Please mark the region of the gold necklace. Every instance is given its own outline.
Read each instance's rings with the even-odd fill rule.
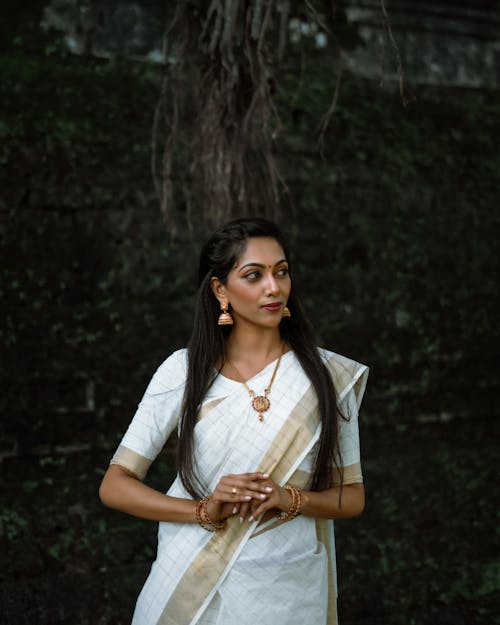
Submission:
[[[258,419],[261,423],[264,418],[263,413],[269,410],[271,403],[268,397],[283,355],[285,346],[283,342],[283,347],[275,365],[272,376],[268,385],[263,394],[257,396],[253,390],[249,388],[249,387],[245,381],[243,381],[243,377],[234,364],[229,361],[228,362],[233,368],[242,380],[241,382],[249,393],[251,400],[251,404],[253,408],[258,414]]]

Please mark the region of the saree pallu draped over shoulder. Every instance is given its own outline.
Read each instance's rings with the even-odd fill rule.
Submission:
[[[157,557],[137,602],[132,625],[256,625],[275,625],[278,618],[290,625],[336,625],[336,572],[332,522],[299,516],[292,521],[240,522],[238,517],[230,517],[225,529],[214,534],[207,532],[197,524],[159,523]],[[197,470],[207,486],[207,492],[212,492],[223,475],[258,471],[269,473],[276,483],[306,487],[312,470],[321,427],[316,394],[292,351],[284,355],[270,395],[271,407],[262,423],[257,419],[243,385],[219,375],[206,396],[194,434],[194,454]],[[151,463],[178,422],[185,380],[186,352],[182,349],[167,359],[155,374],[133,420],[112,461],[122,465],[142,479]],[[334,353],[320,350],[323,360],[331,372],[341,409],[348,419],[340,422],[339,440],[345,483],[361,482],[357,413],[366,383],[368,368]],[[250,380],[253,389],[264,389],[274,362]],[[177,477],[167,494],[176,497],[189,497]]]

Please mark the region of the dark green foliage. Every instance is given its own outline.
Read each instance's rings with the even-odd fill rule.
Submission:
[[[411,427],[401,432],[392,427],[363,427],[362,436],[367,505],[362,517],[335,523],[339,576],[341,625],[491,625],[498,614],[499,592],[498,563],[493,550],[499,519],[495,490],[498,427],[492,419],[469,422],[458,429],[449,424]],[[43,456],[36,460],[7,462],[1,497],[7,502],[0,514],[1,623],[56,625],[70,622],[79,625],[95,622],[91,616],[99,613],[99,623],[113,625],[129,623],[135,601],[155,554],[156,525],[102,508],[97,499],[97,490],[109,453],[103,452],[62,457]],[[174,476],[163,455],[152,467],[147,482],[157,489],[166,489]],[[19,475],[24,481],[19,489]]]
[[[8,414],[7,433],[28,429],[37,428],[35,417],[61,406],[61,400],[71,409],[82,402],[82,389],[75,394],[75,381],[89,379],[97,383],[99,413],[103,418],[112,407],[121,411],[124,389],[131,388],[134,403],[151,369],[170,349],[183,344],[190,324],[191,263],[178,260],[187,253],[186,246],[169,244],[157,211],[150,182],[148,134],[156,86],[148,66],[123,66],[55,57],[37,58],[19,53],[3,57],[2,104],[2,202],[1,247],[2,297],[9,305],[2,308],[1,338],[8,369],[4,371],[3,411]],[[61,389],[69,384],[71,392],[61,399]]]
[[[388,414],[411,419],[417,412],[491,412],[498,387],[495,342],[498,336],[495,312],[498,308],[493,242],[500,225],[496,205],[500,166],[493,138],[498,131],[498,104],[488,93],[426,93],[405,112],[397,98],[351,77],[342,84],[339,104],[323,142],[323,160],[313,139],[318,117],[327,108],[333,80],[325,81],[326,68],[315,65],[299,88],[285,69],[277,100],[285,126],[281,159],[296,209],[296,216],[282,220],[294,238],[295,274],[324,345],[369,363],[372,367],[370,419],[382,419]],[[42,384],[44,401],[53,404],[51,389],[68,379],[89,378],[97,383],[98,407],[102,414],[118,408],[121,429],[154,366],[171,350],[184,344],[189,332],[197,246],[186,233],[173,242],[163,230],[153,194],[149,170],[149,132],[156,91],[156,70],[148,66],[26,55],[22,50],[2,57],[2,239],[2,296],[9,305],[3,308],[2,338],[9,364],[4,409],[16,421],[28,408],[34,396],[25,389]],[[465,407],[463,390],[482,388],[475,405]]]
[[[500,160],[493,140],[500,106],[492,93],[426,92],[405,111],[396,97],[382,92],[375,93],[369,85],[348,78],[342,87],[338,108],[323,142],[323,161],[302,138],[314,133],[319,113],[314,104],[320,99],[325,105],[327,88],[318,79],[309,73],[302,92],[297,92],[291,118],[292,132],[287,137],[286,163],[298,215],[297,247],[311,310],[315,310],[317,327],[326,345],[354,354],[372,364],[372,387],[386,411],[404,418],[419,412],[450,412],[457,415],[472,410],[471,404],[464,406],[464,391],[472,386],[483,388],[474,409],[488,414],[498,391],[496,357],[499,336],[495,316],[500,304],[496,285],[498,271],[494,256],[494,239],[500,232],[500,220],[497,209],[500,185]]]
[[[497,614],[498,572],[489,550],[497,522],[493,496],[495,454],[490,423],[477,418],[498,414],[498,273],[497,264],[500,114],[497,93],[422,89],[406,111],[397,96],[350,75],[343,78],[337,109],[319,151],[316,139],[320,119],[330,104],[336,77],[324,52],[308,49],[302,76],[298,75],[298,51],[290,51],[275,94],[283,125],[278,156],[293,198],[294,211],[284,204],[282,224],[292,237],[296,277],[323,345],[369,364],[372,371],[363,413],[368,509],[361,519],[338,524],[343,624],[491,624]],[[17,623],[96,622],[81,606],[92,596],[101,607],[99,623],[125,623],[153,555],[154,526],[98,508],[96,490],[104,467],[155,367],[171,351],[185,344],[190,329],[198,244],[182,223],[178,239],[171,240],[160,217],[149,170],[151,117],[158,92],[158,69],[144,64],[106,62],[65,56],[52,36],[25,44],[20,23],[39,21],[40,8],[22,15],[0,57],[0,298],[2,453],[17,448],[22,460],[6,460],[5,504],[0,520],[4,575],[0,603]],[[160,489],[171,479],[171,470],[163,458],[151,478]],[[419,426],[429,415],[464,417],[446,426]],[[57,445],[87,444],[93,453],[60,456]],[[17,606],[27,604],[25,621],[16,615]],[[63,603],[74,592],[75,606]]]
[[[458,429],[449,425],[413,428],[398,432],[391,428],[365,430],[364,471],[367,493],[367,505],[364,515],[355,521],[337,522],[336,530],[340,564],[340,594],[347,623],[385,623],[393,625],[424,624],[493,624],[500,597],[499,566],[491,551],[498,517],[494,478],[496,459],[494,439],[498,427],[491,419],[467,424]]]

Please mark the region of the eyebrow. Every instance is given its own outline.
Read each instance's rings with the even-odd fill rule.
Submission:
[[[255,262],[251,262],[246,264],[239,269],[239,273],[245,269],[249,267],[257,267],[266,269],[267,265]],[[275,267],[283,263],[287,263],[286,259],[281,259],[275,263],[274,266]]]

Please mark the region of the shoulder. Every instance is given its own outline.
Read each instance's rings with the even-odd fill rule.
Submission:
[[[325,365],[330,372],[336,391],[340,395],[344,395],[356,385],[365,385],[369,370],[367,366],[347,357],[323,348],[318,348],[320,356]]]
[[[188,351],[187,348],[182,348],[175,351],[168,356],[161,364],[157,370],[164,370],[171,369],[180,368],[185,371],[187,364]]]
[[[340,372],[346,372],[350,374],[354,374],[358,371],[368,369],[367,366],[352,359],[324,348],[318,347],[318,351],[321,358],[327,367],[334,371]]]
[[[154,394],[161,393],[177,389],[185,383],[187,368],[187,348],[182,348],[169,355],[159,366],[153,376],[147,390],[149,394]]]

